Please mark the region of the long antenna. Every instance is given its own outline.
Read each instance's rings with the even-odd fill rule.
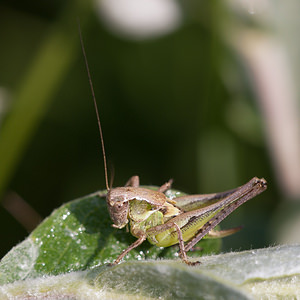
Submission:
[[[107,167],[106,156],[105,152],[104,141],[101,124],[98,109],[94,90],[90,72],[87,58],[84,46],[82,34],[79,19],[78,21],[78,28],[80,39],[81,46],[84,58],[90,86],[95,109],[96,113],[99,131],[100,138],[101,142],[103,157],[105,176],[106,187],[108,191],[110,189],[108,181]]]

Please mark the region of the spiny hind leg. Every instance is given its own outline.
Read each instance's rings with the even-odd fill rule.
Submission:
[[[187,265],[194,266],[201,263],[198,261],[192,262],[188,260],[186,253],[183,239],[181,230],[179,226],[175,223],[174,222],[174,226],[177,232],[178,236],[178,240],[180,251],[180,256],[183,262],[187,264]]]

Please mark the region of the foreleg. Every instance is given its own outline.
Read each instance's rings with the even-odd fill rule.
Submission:
[[[126,249],[123,250],[123,251],[118,257],[112,264],[115,265],[119,263],[129,252],[140,245],[145,241],[146,237],[146,235],[143,235],[141,236],[133,243]]]

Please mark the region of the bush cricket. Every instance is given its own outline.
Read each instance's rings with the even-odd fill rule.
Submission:
[[[120,187],[112,188],[109,184],[103,134],[92,81],[79,22],[78,23],[80,40],[97,119],[103,157],[105,180],[107,192],[106,199],[108,210],[113,223],[113,227],[120,229],[129,225],[131,234],[138,239],[133,243],[118,256],[113,264],[117,264],[133,249],[139,246],[147,239],[150,243],[160,247],[167,247],[175,244],[179,244],[179,254],[183,262],[189,265],[194,265],[200,262],[191,262],[187,257],[186,252],[192,249],[204,236],[209,237],[224,237],[237,231],[241,228],[234,228],[226,230],[217,231],[213,229],[225,218],[241,205],[252,198],[261,193],[267,188],[266,180],[255,177],[245,184],[237,188],[220,193],[184,196],[170,199],[165,195],[166,191],[171,188],[172,180],[167,182],[155,190],[140,187],[138,175],[130,178],[124,187]]]

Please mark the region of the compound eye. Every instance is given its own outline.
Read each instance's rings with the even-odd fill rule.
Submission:
[[[114,206],[115,209],[117,210],[121,210],[123,207],[124,203],[122,202],[116,202]]]

